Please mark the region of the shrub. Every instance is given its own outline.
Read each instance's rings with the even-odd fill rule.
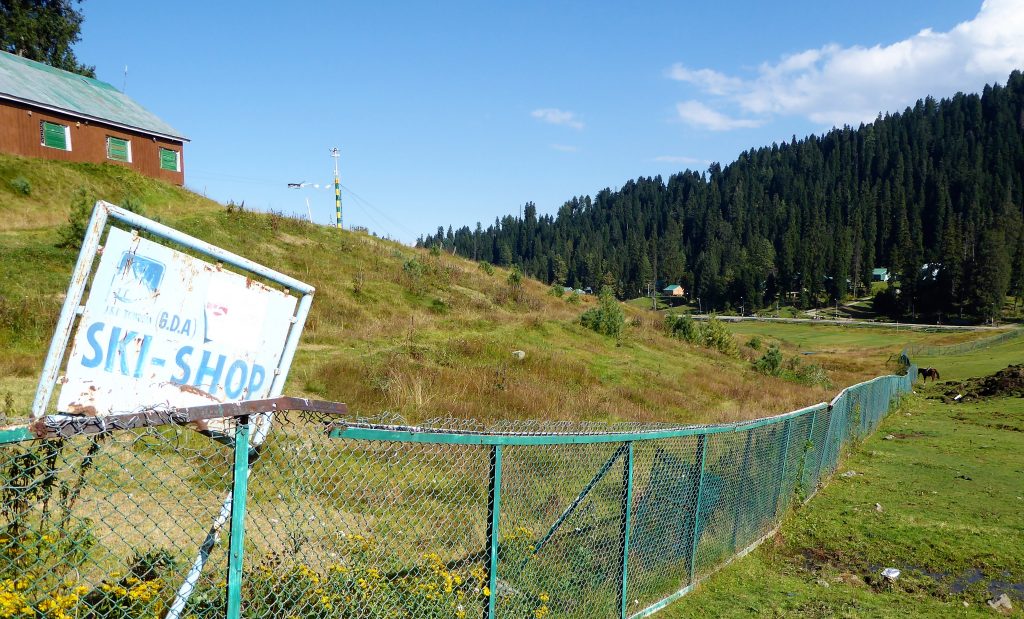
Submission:
[[[73,198],[70,212],[66,224],[58,230],[58,238],[57,247],[77,250],[81,248],[96,199],[81,188]],[[143,206],[140,200],[132,196],[127,196],[122,199],[121,208],[134,213],[143,214]]]
[[[747,342],[747,346],[754,350],[760,350],[762,344],[762,340],[759,336],[755,335]]]
[[[417,295],[422,295],[425,291],[427,286],[426,282],[427,266],[416,258],[412,258],[404,262],[402,269],[403,277],[409,291]]]
[[[614,296],[610,287],[605,286],[600,293],[598,307],[590,309],[584,312],[580,319],[582,325],[604,335],[618,337],[623,331],[625,324],[625,316],[623,310]]]
[[[794,371],[794,379],[800,383],[812,386],[820,386],[826,388],[832,388],[833,384],[824,368],[817,363],[803,364],[798,363]]]
[[[771,345],[761,358],[754,362],[754,369],[761,373],[766,375],[777,376],[781,375],[783,364],[783,356],[779,348],[775,345]]]
[[[523,274],[518,265],[513,265],[507,278],[507,282],[511,299],[517,303],[521,302],[523,297]]]
[[[70,211],[65,225],[58,230],[58,238],[57,247],[77,250],[81,248],[95,200],[80,188],[73,198]]]
[[[701,343],[702,339],[700,326],[688,313],[681,316],[670,315],[666,316],[666,326],[671,336],[681,339],[692,344]]]
[[[27,196],[31,195],[32,188],[29,180],[22,176],[18,176],[10,181],[10,185],[15,192],[22,195]]]
[[[567,302],[573,305],[579,305],[581,302],[580,295],[574,291],[569,294],[567,298],[566,297]]]
[[[493,275],[494,270],[492,264],[486,261],[480,261],[478,266],[487,276]]]
[[[706,347],[713,348],[725,354],[732,356],[738,355],[738,348],[730,331],[725,327],[724,323],[715,317],[712,317],[702,325],[701,332],[703,343]]]
[[[555,283],[550,286],[548,293],[549,295],[558,298],[562,298],[564,295],[564,291],[563,287],[556,283]]]

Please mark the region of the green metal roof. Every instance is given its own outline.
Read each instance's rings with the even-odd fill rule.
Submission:
[[[0,98],[14,99],[41,107],[175,139],[186,140],[182,134],[109,84],[104,82],[59,69],[5,52],[0,52]]]
[[[888,269],[886,268],[875,268],[871,271],[873,275],[884,275],[888,273]]]
[[[665,291],[669,291],[681,288],[681,286],[676,284],[673,284],[668,286],[663,289]]]

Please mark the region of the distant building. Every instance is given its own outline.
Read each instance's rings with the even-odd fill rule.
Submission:
[[[872,282],[887,282],[890,278],[889,273],[887,268],[874,268],[872,271]]]
[[[662,290],[662,293],[667,296],[678,297],[684,296],[685,292],[684,288],[681,285],[673,284],[666,287]]]
[[[0,51],[0,151],[18,155],[60,160],[99,163],[105,162],[128,167],[148,176],[180,185],[184,184],[183,142],[189,141],[177,131],[109,84]]]

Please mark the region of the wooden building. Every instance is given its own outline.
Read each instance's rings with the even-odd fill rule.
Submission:
[[[184,184],[183,144],[188,140],[179,132],[109,84],[0,51],[0,151],[18,155],[60,160],[115,164],[128,167],[148,176],[180,185]]]

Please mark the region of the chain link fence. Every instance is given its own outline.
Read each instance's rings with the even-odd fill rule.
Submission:
[[[997,345],[1015,339],[1024,335],[1024,328],[1018,327],[992,336],[955,344],[941,345],[908,344],[905,351],[910,355],[916,357],[925,356],[952,355],[961,354]]]
[[[228,436],[209,437],[186,425],[195,415],[140,413],[94,421],[52,417],[32,426],[0,430],[3,482],[0,515],[0,618],[237,618],[643,617],[657,611],[772,533],[790,504],[808,499],[836,468],[843,451],[874,430],[899,395],[909,390],[917,369],[911,365],[905,375],[882,377],[845,389],[832,401],[771,418],[716,426],[519,422],[493,426],[443,419],[408,428],[395,418],[359,420],[295,399],[218,411],[235,421]]]

